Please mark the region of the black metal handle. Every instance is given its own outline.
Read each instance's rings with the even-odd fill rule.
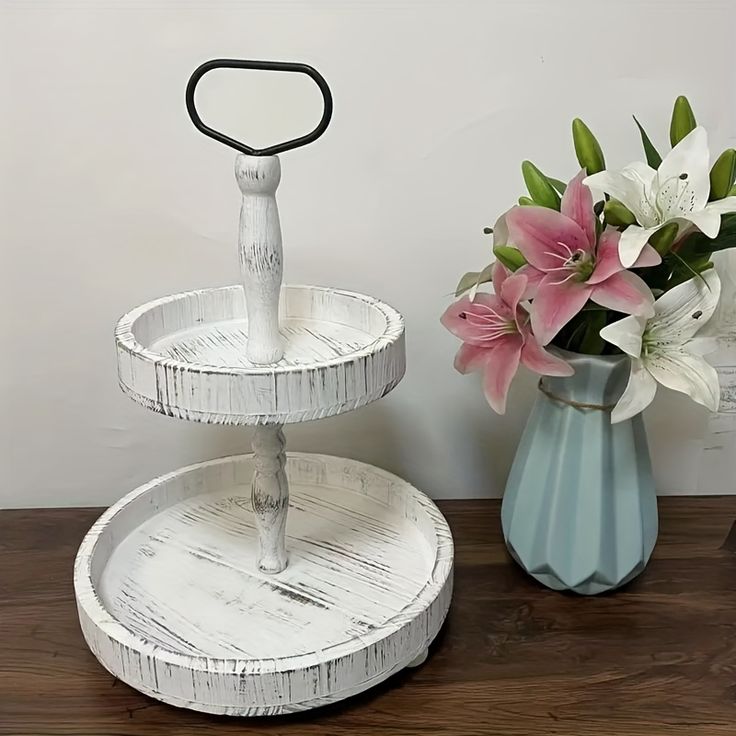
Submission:
[[[186,105],[190,118],[197,129],[205,135],[247,155],[262,156],[273,155],[311,143],[322,135],[328,126],[332,115],[333,105],[332,96],[326,80],[311,66],[301,63],[249,60],[225,59],[214,59],[201,64],[190,77],[186,90]],[[206,73],[216,68],[230,68],[303,73],[313,79],[322,93],[324,104],[324,111],[321,119],[315,129],[303,136],[285,142],[260,149],[255,149],[212,128],[203,123],[195,107],[194,96],[196,85]]]

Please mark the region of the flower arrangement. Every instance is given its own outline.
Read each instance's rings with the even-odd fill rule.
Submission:
[[[464,274],[454,295],[459,298],[442,316],[442,324],[463,342],[454,361],[458,372],[483,371],[485,396],[494,411],[504,414],[508,389],[520,364],[543,376],[570,376],[574,371],[564,358],[564,350],[591,355],[627,354],[631,364],[628,384],[610,416],[613,423],[635,416],[653,400],[658,384],[682,392],[712,410],[718,409],[719,387],[716,371],[703,358],[714,346],[704,329],[720,301],[720,281],[711,259],[713,253],[736,246],[736,150],[726,149],[711,167],[706,129],[698,125],[686,97],[676,99],[670,123],[671,149],[663,158],[635,117],[647,162],[636,161],[618,170],[607,168],[600,145],[588,127],[578,118],[572,124],[574,149],[581,169],[567,185],[542,173],[529,160],[522,163],[522,174],[529,193],[498,218],[492,230],[494,261],[481,271]],[[492,293],[479,291],[481,285],[491,283]]]

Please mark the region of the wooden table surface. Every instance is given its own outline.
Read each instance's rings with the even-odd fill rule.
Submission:
[[[246,720],[204,715],[166,706],[139,694],[107,673],[87,650],[78,627],[72,587],[72,565],[76,549],[100,509],[0,510],[0,734],[16,736],[165,736],[247,734],[345,736],[422,734],[473,736],[477,734],[593,736],[716,736],[736,733],[736,497],[660,499],[661,533],[654,557],[645,573],[621,592],[589,599],[548,591],[523,574],[507,557],[499,529],[499,502],[489,501],[441,502],[456,539],[455,594],[449,618],[424,667],[401,672],[373,690],[336,705],[301,715]]]

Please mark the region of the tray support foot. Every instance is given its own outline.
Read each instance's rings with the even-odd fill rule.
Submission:
[[[285,533],[289,499],[288,481],[285,470],[285,439],[281,424],[256,427],[253,438],[253,446],[255,465],[252,483],[252,502],[259,542],[258,569],[263,572],[273,574],[283,571],[287,565],[287,556],[285,546]]]
[[[407,668],[415,668],[421,666],[427,660],[428,656],[428,648],[425,648],[416,658],[407,664]]]

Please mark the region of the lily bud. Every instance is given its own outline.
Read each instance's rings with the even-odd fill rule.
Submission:
[[[604,215],[607,223],[614,226],[627,226],[636,223],[636,217],[623,203],[615,199],[610,199],[605,204],[603,208]]]
[[[695,117],[689,102],[686,97],[681,95],[676,100],[674,104],[671,120],[670,131],[670,142],[673,147],[693,130],[697,125]]]
[[[536,166],[529,161],[522,162],[522,174],[531,198],[535,204],[552,209],[560,210],[561,200],[560,196],[548,179]]]
[[[588,175],[597,173],[605,169],[605,160],[600,146],[596,138],[582,120],[575,118],[572,123],[572,132],[575,151],[580,166],[585,169]]]
[[[676,222],[671,222],[661,228],[649,238],[649,244],[662,256],[666,255],[672,246],[677,235],[679,227]]]
[[[518,204],[521,206],[528,206],[535,205],[535,204],[534,200],[529,197],[525,196],[520,196],[518,199]]]
[[[713,201],[722,199],[729,195],[729,191],[733,185],[736,178],[736,150],[732,149],[727,149],[718,158],[712,168],[710,174],[710,193],[709,200]]]
[[[527,263],[525,258],[518,249],[508,246],[495,246],[493,251],[497,259],[507,268],[512,271],[515,271]]]

